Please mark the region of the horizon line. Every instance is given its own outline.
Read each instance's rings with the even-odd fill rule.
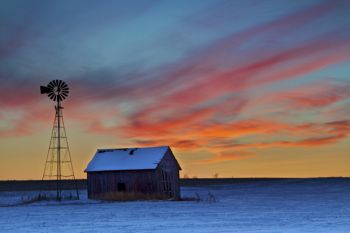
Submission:
[[[318,177],[220,177],[216,178],[212,177],[199,177],[179,178],[180,180],[184,180],[189,179],[187,180],[204,179],[211,179],[215,180],[226,179],[331,179],[342,178],[349,179],[350,177],[346,176],[320,176]],[[56,181],[55,179],[49,180],[28,179],[27,180],[15,179],[10,179],[4,180],[0,179],[0,182],[13,181]],[[87,180],[87,178],[82,178],[80,179],[75,179],[76,180]],[[72,180],[74,179],[64,179],[66,180],[61,180],[63,181],[67,181]]]

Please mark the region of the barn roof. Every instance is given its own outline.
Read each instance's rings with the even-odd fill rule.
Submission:
[[[168,146],[162,146],[158,147],[131,148],[105,149],[98,149],[93,158],[89,163],[85,171],[86,172],[108,171],[127,170],[139,170],[156,169],[159,163],[165,155],[169,148]]]

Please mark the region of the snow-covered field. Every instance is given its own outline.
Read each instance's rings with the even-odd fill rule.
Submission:
[[[229,185],[220,185],[201,187],[182,187],[182,196],[189,197],[200,196],[202,201],[183,201],[177,202],[165,201],[115,202],[104,202],[87,200],[85,191],[81,191],[82,199],[78,201],[60,202],[48,201],[12,207],[0,207],[0,227],[0,232],[135,232],[201,232],[218,232],[296,232],[300,233],[313,232],[321,233],[336,232],[350,233],[350,180],[326,180],[255,182],[241,183]],[[0,206],[6,205],[21,200],[21,196],[30,195],[24,192],[0,192]],[[217,202],[209,201],[209,192],[215,196]]]

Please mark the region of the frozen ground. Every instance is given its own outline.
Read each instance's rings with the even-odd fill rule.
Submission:
[[[0,207],[0,232],[139,232],[198,232],[202,233],[209,232],[243,232],[296,232],[300,233],[313,232],[321,233],[335,232],[350,233],[350,179],[344,180],[333,179],[327,180],[252,182],[235,184],[200,187],[182,187],[182,194],[186,197],[192,197],[198,194],[203,200],[199,202],[191,201],[172,202],[166,201],[122,202],[124,203],[91,201],[86,199],[86,193],[82,192],[83,200],[59,203],[53,202],[43,202],[13,207]],[[16,202],[29,193],[19,192],[0,192],[0,206]],[[208,192],[212,193],[218,202],[208,202]]]

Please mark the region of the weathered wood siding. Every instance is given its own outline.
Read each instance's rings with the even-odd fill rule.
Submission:
[[[99,198],[103,196],[103,194],[114,193],[118,192],[131,193],[139,193],[148,194],[157,193],[158,189],[156,172],[153,170],[139,170],[135,171],[112,171],[92,172],[88,173],[88,198]],[[121,184],[125,184],[125,190],[118,190],[118,183],[120,188]]]

